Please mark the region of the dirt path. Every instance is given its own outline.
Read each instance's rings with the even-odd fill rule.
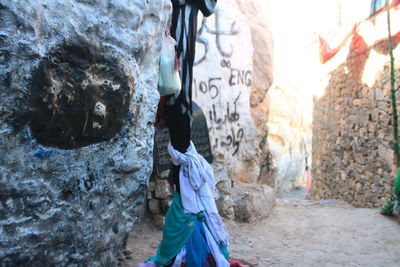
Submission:
[[[316,202],[297,200],[298,192],[277,200],[277,205],[271,216],[264,220],[256,223],[250,224],[235,223],[230,221],[226,222],[231,237],[230,254],[232,258],[239,259],[253,266],[400,266],[400,220],[381,216],[377,209],[357,209],[343,202],[331,200]],[[162,232],[157,230],[149,222],[144,222],[136,226],[137,231],[132,233],[128,242],[128,249],[133,250],[132,259],[124,262],[124,266],[133,266],[137,263],[154,254],[157,246],[162,236]]]

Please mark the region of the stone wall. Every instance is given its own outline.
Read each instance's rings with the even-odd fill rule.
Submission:
[[[147,195],[148,211],[151,218],[153,222],[157,228],[162,229],[164,224],[164,217],[169,207],[172,202],[172,193],[174,189],[168,182],[168,177],[169,171],[165,171],[158,175],[154,172],[150,178],[148,190]]]
[[[0,154],[0,266],[115,266],[117,255],[124,245],[144,199],[148,180],[152,171],[153,122],[159,95],[156,88],[157,80],[158,58],[161,34],[165,28],[171,12],[170,0],[90,1],[77,0],[63,1],[42,0],[38,1],[0,1]]]
[[[392,195],[394,180],[396,174],[393,151],[393,129],[392,110],[390,92],[389,61],[387,45],[387,39],[383,39],[370,45],[366,43],[367,35],[362,38],[353,38],[349,46],[343,50],[348,52],[346,58],[330,73],[329,83],[321,97],[314,100],[313,149],[313,181],[311,195],[313,199],[338,198],[343,199],[359,207],[375,207],[380,206]],[[397,100],[400,96],[398,89],[400,85],[400,63],[397,59],[396,65],[396,78]],[[400,46],[394,51],[396,59],[400,54]]]

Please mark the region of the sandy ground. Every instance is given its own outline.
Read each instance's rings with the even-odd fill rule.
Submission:
[[[387,266],[400,266],[400,220],[396,218],[390,218],[380,215],[378,209],[366,209],[354,208],[344,202],[332,200],[321,201],[317,202],[302,200],[302,191],[296,191],[277,199],[277,205],[271,215],[262,221],[251,224],[228,221],[225,222],[231,237],[230,256],[252,266]],[[130,259],[124,261],[123,266],[134,266],[139,262],[154,254],[157,246],[162,237],[162,232],[155,229],[151,222],[144,221],[135,226],[135,231],[131,233],[127,248],[133,252]]]

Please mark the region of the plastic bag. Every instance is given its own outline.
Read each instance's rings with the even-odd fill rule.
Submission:
[[[160,70],[158,84],[158,89],[161,96],[170,95],[168,94],[173,94],[181,90],[181,83],[178,69],[175,65],[175,40],[167,33],[163,35],[161,52],[160,55]]]

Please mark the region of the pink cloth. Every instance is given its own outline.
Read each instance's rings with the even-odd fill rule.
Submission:
[[[306,173],[307,177],[306,182],[306,189],[305,196],[307,200],[309,197],[310,187],[311,189],[312,177],[311,171],[309,168]]]

